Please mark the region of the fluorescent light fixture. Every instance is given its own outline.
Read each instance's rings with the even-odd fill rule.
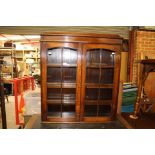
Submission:
[[[7,41],[9,39],[2,37],[0,37],[0,41]]]
[[[6,35],[7,38],[11,40],[24,40],[22,39],[26,40],[25,39],[23,36],[17,35],[11,35],[13,36],[9,35],[9,36]]]
[[[22,40],[20,41],[26,40],[27,40],[27,39],[31,41],[31,39],[34,40],[39,40],[40,39],[40,35],[11,35],[3,34],[4,37],[0,36],[0,41],[10,41],[8,40],[14,41],[18,40],[18,41]]]
[[[40,36],[38,35],[23,35],[28,39],[40,39]]]

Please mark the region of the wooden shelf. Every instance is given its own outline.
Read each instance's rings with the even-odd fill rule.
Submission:
[[[52,83],[48,82],[47,84],[47,88],[61,88],[62,85],[62,88],[76,88],[76,83],[59,83],[55,82],[57,83]],[[113,84],[97,84],[93,83],[89,84],[87,82],[86,87],[87,88],[113,88]]]
[[[77,100],[56,100],[48,99],[47,102],[48,104],[52,104],[56,105],[54,104],[61,105],[61,103],[64,104],[71,105],[75,105],[76,101]]]
[[[99,69],[97,68],[110,69],[114,69],[114,66],[110,66],[100,65],[102,66],[96,65],[87,65],[87,68],[95,68]]]
[[[76,88],[76,83],[49,83],[49,81],[47,84],[47,88],[62,88],[60,87],[65,88]]]
[[[47,67],[77,67],[77,65],[75,64],[62,64],[64,65],[58,64],[47,64]]]
[[[55,118],[60,117],[62,116],[63,118],[67,117],[65,118],[71,117],[75,117],[75,112],[61,112],[63,113],[59,112],[48,112],[47,115],[49,119],[50,117],[53,118],[57,117]]]
[[[1,50],[6,49],[14,50],[16,48],[14,47],[0,47],[0,49],[3,49]]]
[[[21,51],[24,51],[24,52],[35,52],[36,51],[35,49],[23,49],[23,50],[21,50]],[[20,50],[19,50],[20,51]]]
[[[26,57],[26,59],[37,59],[37,57]]]
[[[62,100],[66,100],[70,99],[71,100],[75,100],[75,98],[76,98],[74,93],[70,93],[68,94],[64,93],[61,95],[60,93],[56,93],[52,94],[53,93],[49,94],[48,95],[48,100],[61,100],[62,97]]]
[[[86,88],[113,88],[113,84],[102,84],[90,83],[86,83]]]
[[[9,52],[3,51],[0,50],[0,57],[8,56],[12,56],[12,53],[9,53],[10,51]]]
[[[108,105],[112,104],[112,100],[96,100],[98,99],[94,100],[87,100],[86,98],[85,103],[85,105],[98,105],[96,104],[103,105]]]
[[[23,59],[23,57],[17,56],[16,55],[16,59]]]

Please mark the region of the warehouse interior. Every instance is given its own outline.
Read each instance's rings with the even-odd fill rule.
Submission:
[[[155,95],[154,91],[155,85],[154,81],[155,59],[155,26],[0,26],[0,72],[1,92],[0,101],[1,105],[0,120],[0,128],[7,129],[40,129],[44,128],[61,129],[81,129],[143,129],[155,129]],[[117,92],[112,91],[112,104],[116,102],[115,106],[111,106],[111,112],[115,107],[115,116],[114,120],[107,120],[108,107],[102,105],[109,104],[109,100],[105,103],[100,100],[103,89],[101,83],[99,86],[99,96],[97,90],[97,85],[93,86],[87,85],[85,91],[86,95],[89,88],[88,99],[90,100],[89,96],[97,95],[84,106],[82,101],[84,88],[83,87],[83,77],[86,73],[86,78],[92,76],[93,83],[96,77],[100,76],[99,81],[102,81],[102,63],[99,68],[88,65],[88,71],[83,69],[85,64],[81,55],[89,43],[91,48],[94,44],[102,44],[104,49],[108,49],[105,53],[110,51],[112,60],[116,60],[115,66],[106,66],[111,71],[106,71],[104,78],[113,78],[114,86],[108,85],[106,94],[108,97],[111,92],[109,89],[117,87]],[[100,53],[100,56],[94,55],[90,55],[91,61],[89,62],[104,60],[104,56],[101,54],[104,50],[97,51],[100,46],[96,45],[92,48],[95,49],[94,53]],[[48,113],[52,118],[52,112],[57,110],[60,100],[61,100],[61,119],[57,117],[50,119],[47,118]],[[77,57],[77,72],[74,73],[75,64],[70,64],[74,61],[75,51],[77,47],[77,52],[82,51]],[[60,90],[61,99],[51,98],[53,93],[56,96],[57,91]],[[76,119],[71,119],[67,111],[75,112]],[[72,82],[75,75],[76,73],[76,86],[70,85],[69,80]],[[52,58],[52,53],[56,52],[60,54]],[[83,105],[85,110],[91,114],[82,113]],[[64,78],[68,83],[68,85],[63,85]],[[61,83],[58,81],[60,69]],[[118,51],[118,55],[109,50]],[[65,104],[71,104],[71,107],[65,107]],[[45,107],[45,99],[49,102]],[[44,79],[47,77],[47,87]],[[61,66],[58,64],[61,59]],[[63,113],[63,106],[66,113]],[[48,63],[44,63],[46,58]],[[97,111],[97,116],[93,113]],[[44,54],[46,50],[48,54]],[[76,95],[76,99],[72,98]],[[62,48],[59,51],[58,47]],[[78,112],[78,105],[80,109]],[[105,110],[104,114],[101,112]],[[109,54],[108,58],[111,59]],[[46,77],[44,73],[47,73]],[[64,54],[69,53],[69,55]],[[47,111],[44,109],[46,107]],[[62,99],[63,94],[64,98]],[[97,99],[95,98],[98,95]]]

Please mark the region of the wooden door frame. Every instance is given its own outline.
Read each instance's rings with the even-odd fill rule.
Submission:
[[[89,122],[104,122],[109,121],[115,119],[117,108],[118,93],[119,87],[120,69],[120,53],[121,49],[119,45],[115,45],[99,44],[83,44],[82,49],[82,75],[81,92],[81,106],[80,121]],[[107,50],[114,51],[116,54],[115,58],[114,75],[114,80],[113,78],[114,83],[113,84],[114,86],[112,100],[113,100],[112,109],[112,116],[108,117],[107,116],[99,117],[84,117],[84,105],[85,93],[85,89],[86,71],[86,53],[88,49],[92,49],[95,48],[101,48]]]
[[[80,104],[81,86],[81,51],[81,47],[79,43],[75,43],[61,42],[56,42],[52,41],[54,42],[43,42],[41,45],[41,65],[41,74],[42,78],[41,83],[41,97],[42,103],[41,107],[42,115],[42,121],[46,121],[61,122],[72,122],[79,121],[80,117]],[[75,118],[66,118],[52,117],[48,117],[47,112],[47,56],[46,54],[48,49],[53,48],[66,48],[64,47],[69,48],[76,49],[77,51],[77,64],[76,81],[76,97],[75,110],[75,114],[76,112]]]
[[[47,101],[47,85],[46,87],[47,79],[46,81],[47,77],[47,59],[46,54],[47,46],[46,42],[42,42],[44,43],[41,43],[41,115],[42,121],[46,121],[47,119],[47,103],[46,105]]]

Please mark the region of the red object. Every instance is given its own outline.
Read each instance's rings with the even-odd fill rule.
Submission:
[[[32,89],[33,90],[35,90],[35,86],[34,77],[31,76]]]
[[[16,77],[13,81],[14,85],[14,90],[15,104],[15,112],[16,120],[16,124],[19,124],[19,118],[18,105],[18,80]]]
[[[16,121],[16,125],[24,125],[24,123],[22,122],[20,122],[19,118],[19,114],[23,112],[24,104],[24,97],[23,99],[24,92],[30,89],[30,85],[30,83],[32,87],[31,88],[33,90],[35,89],[35,85],[33,84],[35,84],[34,79],[32,76],[25,76],[21,78],[14,78],[12,82],[14,83],[14,88],[15,104],[15,111]],[[19,105],[18,103],[18,98],[19,94],[21,96],[20,103]]]
[[[19,113],[23,113],[23,109],[25,105],[24,98],[23,97],[23,93],[21,93],[21,96],[19,108]]]

